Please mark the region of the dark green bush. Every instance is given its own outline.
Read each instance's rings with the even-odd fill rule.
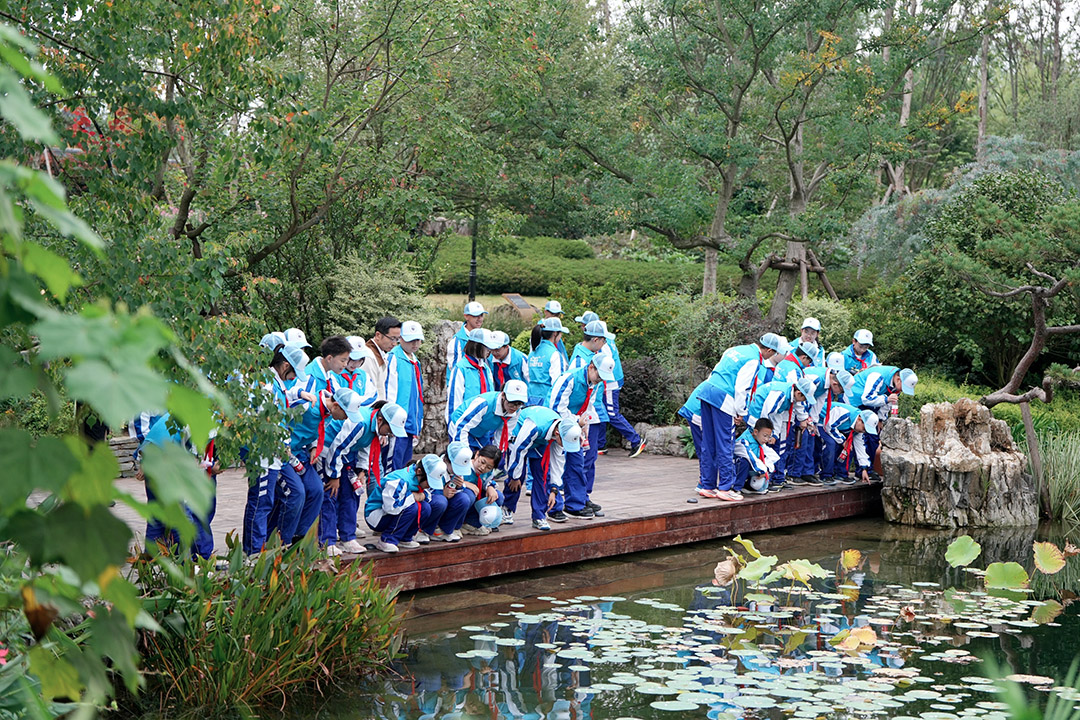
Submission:
[[[671,374],[662,364],[652,357],[640,357],[622,360],[625,379],[620,394],[620,408],[623,414],[631,423],[646,422],[655,425],[671,424],[677,419],[675,413],[685,400],[677,391]]]

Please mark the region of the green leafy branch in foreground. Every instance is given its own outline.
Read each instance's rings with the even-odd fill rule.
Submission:
[[[211,485],[191,454],[178,447],[147,450],[142,467],[159,500],[144,504],[113,486],[119,468],[107,444],[90,447],[76,434],[35,439],[21,429],[0,431],[0,457],[4,457],[5,479],[0,485],[0,642],[8,651],[8,661],[0,675],[0,706],[20,717],[47,717],[72,707],[51,704],[60,699],[75,704],[72,717],[89,717],[112,694],[112,673],[116,672],[130,692],[142,685],[135,642],[135,628],[157,630],[157,624],[143,608],[134,585],[120,574],[132,537],[131,529],[109,512],[110,502],[123,502],[144,517],[156,517],[178,529],[185,543],[195,534],[184,512],[184,502],[197,514],[209,509]],[[84,282],[66,260],[24,234],[25,222],[31,214],[86,251],[100,255],[105,243],[67,208],[64,188],[47,174],[9,160],[0,163],[0,401],[18,401],[40,391],[56,409],[61,393],[89,406],[106,424],[117,427],[144,409],[166,409],[191,430],[192,443],[202,449],[213,426],[212,407],[228,408],[216,391],[179,352],[172,331],[149,313],[100,303],[69,312],[59,310],[71,290]],[[60,94],[62,87],[36,59],[37,48],[12,28],[0,26],[0,133],[21,138],[27,157],[58,140],[46,116],[32,103],[28,87]],[[190,385],[168,382],[166,371]]]

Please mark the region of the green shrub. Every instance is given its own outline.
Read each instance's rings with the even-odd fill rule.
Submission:
[[[517,349],[527,355],[531,352],[530,338],[531,336],[531,327],[521,331],[521,332],[515,336],[512,342],[512,347]]]
[[[631,423],[646,422],[655,425],[670,425],[676,418],[675,413],[685,400],[676,390],[672,377],[667,368],[652,357],[640,357],[622,361],[625,378],[620,395],[620,410]]]
[[[156,703],[159,711],[176,708],[249,713],[251,709],[272,699],[278,701],[300,687],[321,687],[388,666],[399,648],[399,620],[395,605],[396,591],[379,586],[369,563],[356,562],[341,566],[321,552],[312,533],[289,549],[275,544],[248,561],[233,536],[229,537],[228,572],[215,571],[215,560],[177,565],[166,557],[138,558],[132,568],[144,593],[143,606],[163,629],[158,632],[143,631],[139,643],[149,687],[135,702]]]
[[[372,336],[375,323],[385,315],[392,315],[403,321],[414,320],[420,322],[427,331],[440,317],[440,313],[425,300],[418,279],[403,261],[372,261],[354,255],[343,260],[325,281],[330,302],[327,311],[328,332],[349,335],[361,335],[366,339]]]

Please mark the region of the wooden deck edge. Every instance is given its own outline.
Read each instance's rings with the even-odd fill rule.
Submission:
[[[408,591],[666,547],[722,538],[740,534],[873,514],[881,512],[880,484],[832,488],[750,500],[742,503],[704,506],[699,509],[631,519],[577,523],[547,532],[522,535],[485,537],[479,540],[372,559],[377,577],[384,583]]]

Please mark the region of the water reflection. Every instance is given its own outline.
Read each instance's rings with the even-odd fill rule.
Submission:
[[[950,535],[881,524],[876,541],[861,542],[862,556],[855,569],[843,572],[837,553],[811,558],[839,572],[807,589],[799,585],[741,588],[717,588],[703,583],[712,575],[709,565],[690,575],[696,581],[641,593],[597,596],[579,593],[531,598],[496,612],[471,613],[469,623],[411,638],[399,679],[375,682],[335,699],[315,713],[300,711],[299,717],[342,718],[474,719],[689,718],[776,718],[921,717],[927,720],[1007,717],[992,685],[983,678],[978,658],[989,654],[1032,676],[1062,677],[1076,652],[1079,621],[1071,603],[1078,573],[1065,571],[1026,596],[998,597],[985,593],[974,573],[950,568],[943,558]],[[972,533],[984,548],[978,564],[1017,559],[1028,565],[1036,528]],[[1043,600],[1051,594],[1061,599],[1060,615],[1048,610]],[[771,553],[769,538],[754,537],[760,550]],[[1035,677],[1034,686],[1046,691],[1052,686]],[[1063,543],[1061,533],[1050,529],[1049,537]]]

